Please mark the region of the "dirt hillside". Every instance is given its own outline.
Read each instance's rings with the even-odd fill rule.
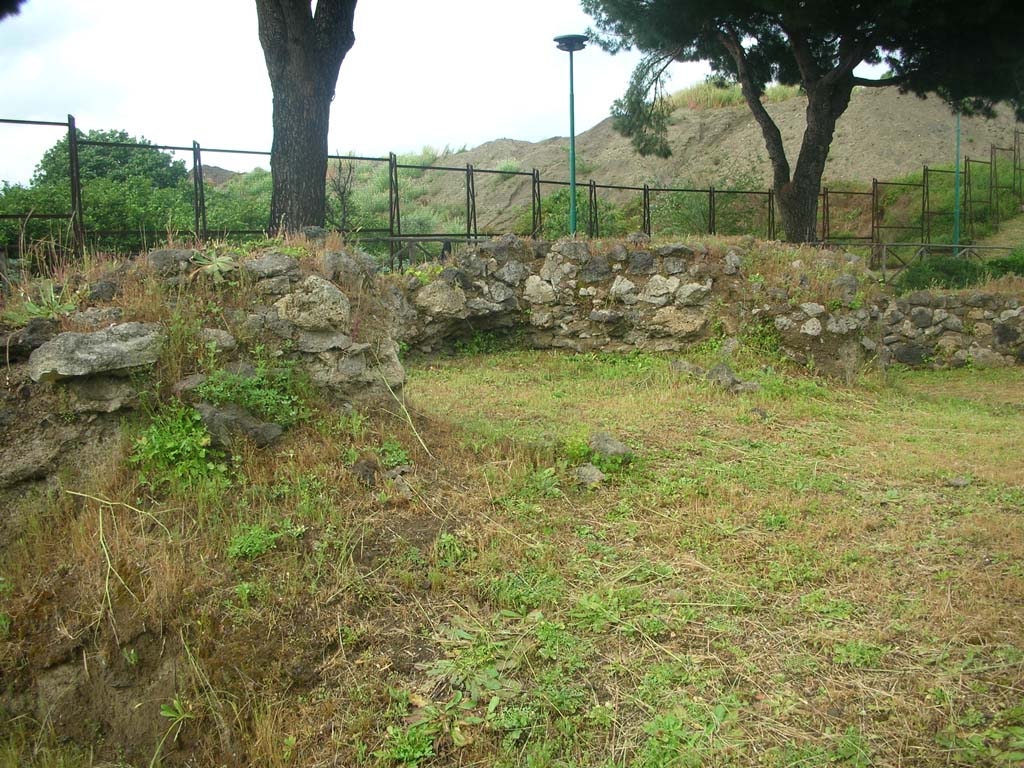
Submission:
[[[669,140],[674,153],[668,160],[638,157],[627,140],[613,130],[610,118],[576,137],[581,179],[610,184],[695,185],[768,185],[770,166],[761,133],[745,105],[711,110],[678,109],[673,116]],[[951,165],[955,150],[954,121],[948,107],[936,98],[922,99],[887,89],[855,92],[849,109],[839,121],[825,176],[826,182],[844,181],[870,183],[871,178],[888,179],[919,169],[923,165]],[[521,170],[540,169],[543,178],[555,180],[567,178],[567,140],[562,136],[535,143],[502,138],[445,158],[445,165],[472,163],[475,167],[493,169],[516,166]],[[511,220],[531,200],[528,177],[483,177],[477,180],[477,202],[480,228],[497,228]],[[990,144],[1012,146],[1015,121],[1006,108],[993,120],[969,118],[962,119],[962,153],[987,160]],[[791,162],[796,158],[804,123],[805,100],[794,99],[768,105],[768,109],[781,129]],[[431,198],[454,200],[464,193],[461,176],[446,174],[437,176]]]

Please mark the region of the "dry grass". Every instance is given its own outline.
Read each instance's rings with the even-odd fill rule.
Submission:
[[[189,716],[163,753],[201,765],[485,766],[865,765],[990,765],[1005,757],[1024,722],[1024,637],[1020,457],[1024,447],[1024,380],[1019,370],[869,375],[849,389],[817,380],[762,349],[743,348],[731,362],[743,378],[760,381],[762,392],[739,398],[672,374],[665,358],[648,355],[566,355],[520,351],[425,361],[412,366],[405,404],[390,401],[362,413],[311,401],[312,416],[267,451],[240,444],[224,457],[230,483],[148,486],[126,458],[151,413],[142,413],[102,464],[62,477],[60,489],[22,503],[23,531],[0,555],[9,634],[0,641],[0,670],[16,687],[65,662],[86,667],[100,680],[129,672],[153,687],[145,704],[153,714],[131,732],[105,719],[140,689],[107,687],[103,706],[80,712],[106,730],[93,755],[58,744],[46,723],[8,722],[0,744],[0,765],[101,766],[106,758],[146,766],[170,723],[157,709],[178,699]],[[180,297],[173,339],[154,376],[165,383],[202,365],[197,328],[212,323],[237,331],[231,308],[244,309],[252,296],[199,281]],[[637,449],[635,462],[605,467],[610,478],[595,492],[576,488],[571,471],[588,457],[587,437],[610,430]],[[788,284],[802,255],[744,240],[714,240],[711,249],[740,248],[768,284]],[[166,289],[142,271],[126,287],[123,303],[139,314],[167,301]],[[410,466],[407,494],[397,481],[361,482],[349,468],[368,458]],[[822,291],[845,266],[819,260],[806,270]],[[267,545],[253,557],[229,555],[246,535]],[[307,264],[319,254],[296,242],[285,247]],[[703,365],[718,359],[712,341],[693,353]]]

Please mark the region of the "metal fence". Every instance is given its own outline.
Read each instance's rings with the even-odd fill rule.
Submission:
[[[873,180],[869,190],[821,189],[816,230],[823,243],[876,246],[886,242],[913,240],[928,244],[944,231],[943,221],[952,221],[954,203],[964,215],[966,237],[971,240],[982,226],[996,229],[1009,204],[1018,209],[1024,200],[1024,132],[1016,130],[1011,147],[991,146],[988,161],[964,157],[961,198],[943,207],[935,198],[943,182],[954,171],[924,167],[921,182]],[[529,227],[515,234],[537,237],[544,231],[544,192],[569,186],[567,181],[543,179],[537,169],[526,171],[402,163],[394,152],[385,157],[329,155],[333,162],[387,167],[387,219],[378,227],[362,227],[356,232],[346,228],[344,219],[333,229],[387,249],[392,267],[402,267],[426,243],[467,242],[503,233],[478,226],[477,180],[491,176],[530,180]],[[779,235],[774,191],[600,184],[593,180],[581,184],[584,232],[591,238],[607,234],[607,221],[602,220],[602,201],[631,195],[636,202],[635,229],[651,234],[749,234],[775,240]],[[79,255],[96,238],[120,236],[158,239],[162,233],[155,230],[85,230],[79,151],[82,146],[113,147],[190,153],[192,165],[192,230],[185,234],[198,240],[262,234],[261,229],[231,229],[209,222],[203,153],[270,157],[267,151],[204,147],[196,140],[189,145],[147,144],[84,140],[79,135],[73,115],[64,122],[0,119],[0,124],[67,128],[71,209],[63,211],[19,211],[0,214],[0,220],[18,220],[23,232],[28,221],[65,220],[72,250]],[[464,194],[464,226],[457,231],[420,231],[414,226],[403,226],[403,217],[416,202],[403,196],[410,178],[426,174],[458,174]]]

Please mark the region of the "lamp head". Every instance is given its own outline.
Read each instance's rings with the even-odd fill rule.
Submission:
[[[580,51],[585,47],[588,39],[586,35],[576,34],[557,36],[554,39],[559,50],[570,52]]]

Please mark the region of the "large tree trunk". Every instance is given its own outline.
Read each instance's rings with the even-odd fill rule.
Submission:
[[[786,238],[790,242],[812,242],[818,239],[817,226],[817,215],[821,181],[837,120],[848,106],[853,86],[852,79],[847,78],[836,84],[820,81],[807,89],[806,125],[798,160],[790,180],[780,184],[778,172],[774,186],[779,212]]]
[[[718,41],[733,58],[744,98],[762,132],[773,170],[773,188],[787,241],[800,243],[816,241],[817,209],[822,177],[837,120],[848,107],[854,84],[853,70],[862,55],[856,46],[846,50],[839,65],[823,74],[818,70],[805,39],[798,33],[787,32],[794,55],[801,72],[803,86],[808,100],[805,130],[796,166],[792,174],[779,129],[761,102],[762,90],[752,73],[739,35],[728,26],[717,31]]]
[[[274,135],[271,153],[272,195],[269,228],[271,232],[297,231],[306,226],[323,226],[324,222],[330,108],[341,63],[354,42],[353,19],[356,0],[318,0],[314,14],[309,0],[256,0],[260,36],[273,93],[273,123]]]
[[[324,226],[329,118],[333,87],[328,93],[313,76],[298,82],[291,79],[273,86],[273,140],[271,152],[272,187],[270,227],[272,231],[296,231],[306,226]]]

